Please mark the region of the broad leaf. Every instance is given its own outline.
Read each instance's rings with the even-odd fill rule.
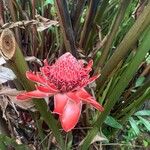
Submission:
[[[145,79],[145,77],[139,77],[136,82],[135,85],[135,87],[138,87],[142,85]]]
[[[14,147],[15,149],[16,150],[30,150],[29,147],[25,146],[27,145],[22,144],[18,144],[16,143],[15,139],[8,137],[4,135],[0,134],[0,149],[4,150],[11,146],[13,150]]]
[[[137,112],[133,115],[140,116],[150,116],[150,110],[142,110]]]
[[[150,122],[147,120],[140,116],[138,116],[138,117],[143,125],[144,125],[147,130],[150,131]]]
[[[140,132],[140,131],[135,120],[131,117],[129,119],[130,124],[132,128],[136,134],[137,136]]]
[[[115,119],[111,116],[107,116],[107,117],[104,122],[106,123],[104,124],[108,124],[106,125],[110,126],[114,128],[121,129],[123,128],[121,124]]]

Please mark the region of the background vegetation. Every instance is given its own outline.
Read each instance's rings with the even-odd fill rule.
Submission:
[[[1,97],[0,104],[1,108],[0,129],[0,149],[6,149],[9,147],[17,149],[81,149],[85,150],[89,148],[94,149],[135,149],[148,149],[150,142],[149,134],[150,130],[150,102],[150,26],[150,0],[53,0],[13,0],[9,1],[5,0],[0,0],[0,48],[1,56],[0,63],[1,67],[0,74],[1,91],[0,92]],[[53,105],[52,99],[48,109],[45,101],[36,101],[19,103],[14,97],[22,90],[30,90],[34,88],[34,84],[27,80],[25,76],[25,72],[30,69],[36,71],[42,64],[42,60],[46,58],[51,62],[67,51],[71,52],[76,58],[87,61],[92,58],[94,61],[93,74],[101,73],[100,78],[94,83],[89,86],[88,89],[104,107],[105,111],[101,113],[91,109],[87,106],[83,109],[81,118],[78,124],[73,131],[66,134],[60,129],[60,125],[57,122],[57,117],[52,115],[50,111]]]

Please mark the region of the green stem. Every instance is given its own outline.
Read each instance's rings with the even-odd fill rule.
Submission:
[[[90,131],[86,137],[86,138],[81,146],[81,150],[88,150],[88,146],[89,147],[91,142],[99,131],[99,128],[97,127],[93,127],[91,131]]]
[[[45,121],[51,130],[52,130],[55,137],[57,141],[60,145],[62,150],[66,150],[65,149],[64,141],[60,132],[57,126],[57,122],[54,118],[53,116],[48,110],[46,102],[43,100],[35,100],[33,101],[37,109],[38,109],[42,116],[44,121]]]

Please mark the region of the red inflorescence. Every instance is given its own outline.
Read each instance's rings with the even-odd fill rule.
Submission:
[[[26,92],[19,95],[17,97],[18,100],[29,100],[32,98],[43,98],[48,97],[54,95],[54,113],[60,114],[59,115],[59,116],[63,129],[67,132],[74,128],[74,127],[77,123],[79,119],[82,107],[82,103],[85,102],[90,104],[94,107],[100,111],[103,111],[103,107],[84,89],[85,86],[90,83],[97,79],[100,76],[98,75],[90,78],[89,73],[92,69],[91,69],[93,64],[92,59],[85,67],[81,60],[77,60],[76,58],[72,56],[72,54],[67,52],[58,59],[53,65],[49,65],[45,59],[44,64],[44,66],[40,68],[40,72],[35,73],[29,72],[26,73],[27,78],[37,83],[35,91]]]

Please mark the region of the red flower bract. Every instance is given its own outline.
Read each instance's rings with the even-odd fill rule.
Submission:
[[[40,68],[40,72],[33,73],[31,72],[27,72],[26,74],[27,78],[37,83],[35,91],[26,92],[19,95],[17,97],[18,100],[29,100],[32,98],[42,98],[49,97],[54,95],[54,111],[52,112],[59,114],[59,116],[61,123],[63,129],[67,132],[74,128],[78,121],[81,113],[82,105],[83,102],[91,104],[94,107],[100,111],[103,111],[103,107],[84,89],[85,86],[90,83],[97,79],[99,75],[91,77],[90,78],[89,73],[92,69],[91,70],[93,63],[91,60],[85,67],[81,60],[77,60],[76,58],[72,56],[72,54],[67,52],[58,59],[53,65],[49,65],[45,59],[44,64],[44,66]]]

